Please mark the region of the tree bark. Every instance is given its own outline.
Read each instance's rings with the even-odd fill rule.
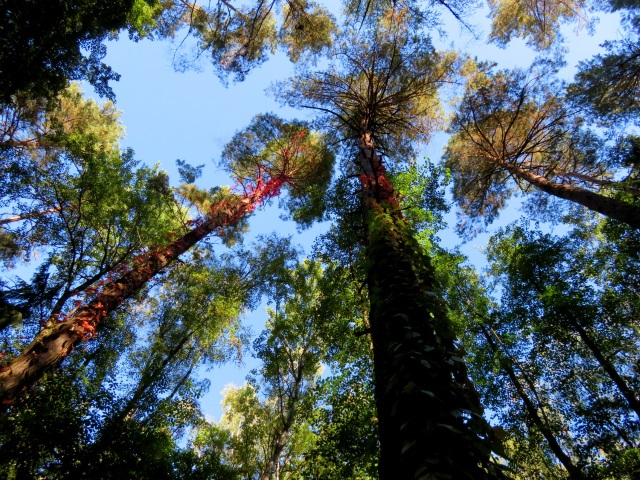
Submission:
[[[78,308],[69,316],[62,318],[54,316],[36,336],[29,346],[0,371],[0,403],[7,404],[13,403],[17,396],[36,382],[46,371],[59,365],[77,344],[94,336],[95,330],[102,319],[135,293],[153,277],[199,241],[211,233],[235,224],[242,218],[250,213],[263,201],[278,194],[286,178],[283,176],[272,179],[265,183],[259,178],[255,187],[248,193],[242,196],[231,197],[233,201],[226,199],[215,205],[201,223],[184,235],[167,246],[134,259],[131,269],[104,286],[101,292],[90,302]]]
[[[640,207],[578,187],[557,183],[498,158],[493,157],[493,160],[514,176],[528,182],[546,193],[574,202],[608,217],[624,223],[636,229],[640,229]]]
[[[495,440],[491,428],[483,418],[478,394],[468,377],[462,351],[455,343],[455,336],[443,303],[433,291],[435,282],[430,262],[415,240],[401,213],[391,185],[386,176],[380,158],[364,135],[360,144],[359,164],[363,172],[360,176],[362,184],[362,207],[366,226],[366,258],[374,364],[376,402],[380,443],[380,480],[435,478],[470,478],[479,479],[504,478],[501,470],[490,461],[490,454]]]

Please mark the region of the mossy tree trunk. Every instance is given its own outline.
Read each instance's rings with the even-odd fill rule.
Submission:
[[[362,187],[362,206],[367,229],[366,238],[367,276],[370,305],[371,331],[374,355],[375,389],[381,450],[379,471],[381,480],[436,478],[475,479],[503,478],[502,472],[490,461],[490,451],[495,448],[491,428],[484,419],[479,397],[468,376],[461,348],[456,345],[454,332],[442,300],[435,293],[434,277],[429,258],[415,240],[408,224],[404,219],[380,158],[364,135],[360,145],[359,163],[363,172],[360,176]]]

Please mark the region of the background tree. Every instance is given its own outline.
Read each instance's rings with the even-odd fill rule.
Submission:
[[[76,344],[91,337],[102,319],[190,248],[211,233],[216,232],[223,235],[228,227],[232,227],[264,201],[279,194],[283,185],[290,181],[294,182],[304,167],[312,170],[314,164],[325,156],[317,154],[323,151],[322,144],[314,143],[314,147],[304,148],[304,139],[289,131],[289,142],[280,142],[275,150],[267,156],[271,161],[270,165],[255,164],[255,183],[248,183],[240,177],[238,187],[244,190],[243,194],[237,194],[221,189],[206,216],[193,222],[194,227],[167,245],[157,245],[133,259],[132,264],[114,273],[112,279],[96,294],[91,293],[86,304],[80,301],[70,316],[60,318],[55,312],[44,324],[44,328],[37,333],[32,343],[6,365],[0,375],[2,398],[9,402],[25,388],[37,381],[47,369],[57,366]]]
[[[230,433],[225,440],[225,457],[242,478],[292,478],[300,468],[308,467],[310,451],[319,439],[318,431],[310,425],[314,409],[325,409],[327,397],[320,396],[316,385],[324,364],[335,365],[360,356],[348,347],[367,345],[363,338],[355,336],[350,325],[356,304],[353,297],[345,294],[344,288],[328,288],[342,283],[343,277],[330,264],[324,272],[320,262],[305,260],[294,269],[280,271],[274,292],[277,305],[275,310],[270,309],[267,327],[254,343],[255,356],[261,360],[261,366],[253,371],[244,387],[227,387],[223,401],[224,411],[219,426]],[[344,439],[342,447],[345,452],[358,446],[360,438]],[[340,377],[333,385],[341,384],[347,389],[347,384]]]
[[[635,176],[608,151],[605,140],[583,126],[583,120],[563,102],[561,92],[553,79],[553,70],[549,64],[542,63],[527,73],[520,71],[493,73],[485,66],[475,73],[467,84],[467,90],[451,123],[451,136],[444,156],[447,166],[452,170],[454,181],[454,196],[465,218],[484,217],[487,223],[493,220],[516,189],[526,193],[533,187],[538,191],[571,201],[638,229],[640,212],[636,203],[638,192],[635,188]],[[464,221],[460,226],[463,230],[472,228]]]
[[[621,39],[608,41],[603,44],[608,53],[601,55],[597,55],[590,59],[579,64],[579,70],[574,83],[570,85],[568,91],[572,101],[586,109],[593,117],[595,121],[603,123],[616,122],[637,122],[639,90],[637,79],[640,66],[638,62],[638,56],[640,45],[638,41],[638,31],[640,27],[637,6],[632,3],[626,5],[622,2],[615,2],[616,7],[626,8],[620,12],[623,16],[622,28],[626,35]]]
[[[91,286],[106,279],[107,274],[127,262],[144,247],[165,242],[168,233],[180,227],[185,215],[177,207],[168,187],[166,173],[138,164],[131,151],[122,151],[119,144],[123,129],[118,120],[119,113],[109,101],[102,106],[83,98],[79,89],[74,86],[60,94],[56,105],[47,106],[41,102],[31,101],[4,108],[3,139],[0,170],[3,181],[0,191],[2,206],[10,212],[9,221],[2,226],[5,245],[0,254],[8,267],[19,261],[27,263],[39,253],[45,258],[35,266],[32,282],[13,281],[9,275],[3,275],[3,312],[20,311],[19,319],[3,314],[4,320],[0,325],[4,329],[12,322],[21,328],[5,334],[14,337],[35,334],[40,319],[60,314],[72,308],[74,298]]]
[[[320,381],[318,391],[319,400],[312,416],[311,427],[315,435],[313,445],[307,450],[302,468],[305,476],[316,479],[373,479],[378,478],[379,441],[378,440],[375,403],[373,391],[371,353],[344,364],[340,373]]]
[[[484,379],[477,383],[487,405],[495,411],[510,438],[504,443],[517,478],[529,478],[535,471],[542,477],[555,475],[561,478],[632,478],[635,470],[637,424],[638,416],[635,410],[636,373],[630,367],[635,361],[635,324],[636,294],[629,292],[611,276],[602,263],[626,257],[615,239],[591,236],[591,226],[560,238],[516,226],[502,232],[489,243],[493,288],[500,291],[499,301],[490,302],[474,274],[468,270],[463,281],[455,282],[469,324],[467,337],[471,358],[471,373]],[[633,262],[627,262],[628,273],[634,272]]]
[[[23,1],[3,0],[0,5],[3,14],[0,18],[0,27],[3,32],[0,49],[0,102],[9,103],[12,96],[21,91],[33,97],[51,97],[61,91],[73,80],[88,80],[101,96],[114,97],[108,84],[109,80],[119,80],[119,75],[100,61],[106,56],[106,48],[102,42],[112,33],[140,21],[133,18],[143,13],[156,2],[152,0],[122,0],[106,3],[93,0],[65,0],[43,1],[35,0]]]
[[[525,39],[528,45],[541,50],[549,49],[561,42],[560,27],[566,23],[574,22],[583,27],[590,23],[590,7],[589,2],[582,0],[563,2],[538,2],[490,0],[489,5],[492,24],[489,40],[504,47],[516,36]]]
[[[217,258],[207,249],[196,251],[188,263],[180,264],[169,272],[162,285],[145,291],[146,300],[129,302],[106,320],[100,343],[88,344],[85,356],[74,355],[56,375],[46,375],[37,388],[20,399],[20,407],[1,423],[0,434],[3,450],[0,460],[0,470],[10,478],[28,478],[45,467],[52,478],[87,477],[116,478],[124,475],[131,478],[217,478],[230,472],[213,450],[206,455],[207,463],[203,463],[196,441],[192,444],[184,441],[189,430],[202,427],[205,423],[198,401],[208,387],[208,380],[202,378],[202,368],[238,358],[245,349],[246,333],[240,325],[241,312],[255,304],[294,253],[288,241],[266,237],[249,250],[237,248]],[[57,405],[51,415],[38,415],[48,403]]]
[[[149,26],[152,35],[173,38],[182,35],[184,27],[196,40],[195,52],[188,51],[179,57],[175,66],[181,69],[190,67],[204,54],[210,54],[215,73],[224,81],[230,76],[236,80],[242,81],[251,69],[261,64],[280,47],[286,51],[290,59],[295,62],[306,56],[315,57],[332,44],[331,34],[335,28],[334,18],[327,9],[313,1],[297,0],[259,2],[243,5],[224,0],[202,4],[180,0],[164,2],[162,10]]]
[[[0,45],[0,102],[11,105],[19,96],[48,99],[54,97],[72,81],[87,80],[99,95],[115,99],[109,81],[118,81],[121,76],[102,62],[107,50],[105,40],[117,37],[121,30],[128,30],[130,38],[173,38],[179,35],[193,36],[197,41],[196,53],[185,56],[175,64],[177,68],[185,68],[205,52],[210,53],[216,73],[224,80],[230,75],[242,81],[250,69],[262,63],[281,45],[294,62],[305,54],[316,56],[332,43],[330,35],[335,26],[333,18],[325,8],[313,2],[293,0],[287,1],[258,2],[254,5],[235,5],[225,0],[205,5],[187,1],[121,0],[106,5],[92,0],[68,0],[16,2],[12,0],[4,0],[0,6],[3,12],[0,22],[4,37]],[[275,11],[281,16],[278,27]]]

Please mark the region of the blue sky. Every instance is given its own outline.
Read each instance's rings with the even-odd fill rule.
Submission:
[[[150,165],[158,163],[161,168],[168,171],[174,184],[179,182],[174,160],[182,159],[194,165],[205,164],[204,173],[198,184],[204,187],[229,184],[229,178],[215,167],[223,146],[236,131],[245,127],[255,114],[273,111],[279,115],[304,117],[307,113],[282,108],[264,92],[275,81],[284,79],[293,74],[293,69],[283,54],[279,54],[249,74],[244,82],[223,87],[206,61],[202,63],[202,71],[176,72],[172,66],[175,45],[169,42],[151,41],[131,42],[124,34],[120,40],[109,43],[105,62],[123,77],[113,87],[126,131],[123,147],[132,147],[136,152],[136,158]],[[443,48],[451,45],[484,59],[497,61],[503,67],[528,66],[536,55],[518,41],[505,50],[474,40],[454,22],[449,21],[448,38],[436,44]],[[203,373],[212,380],[211,388],[203,403],[204,412],[217,418],[220,414],[220,391],[228,383],[242,384],[248,368],[256,363],[247,360],[247,368],[241,369],[230,363]],[[275,231],[295,235],[296,242],[308,248],[316,235],[314,230],[298,235],[295,226],[279,221],[277,209],[270,207],[255,214],[251,221],[251,236]],[[578,60],[588,58],[597,52],[604,37],[590,37],[583,30],[578,37],[568,28],[565,33],[570,45],[569,65],[574,67]],[[482,235],[461,247],[473,264],[484,266],[484,258],[479,251],[486,242],[488,235]],[[446,135],[438,134],[422,153],[435,161],[439,161]],[[615,38],[616,20],[611,18],[601,22],[598,31],[605,32],[604,38]],[[254,333],[258,334],[266,316],[261,309],[248,316],[248,322],[254,326]],[[460,240],[451,229],[439,236],[448,247],[460,245]],[[521,216],[513,209],[502,216],[501,225]],[[483,25],[486,33],[489,24],[480,12],[471,20]],[[568,69],[565,73],[570,80],[573,70]],[[451,214],[449,221],[454,225],[455,217]]]

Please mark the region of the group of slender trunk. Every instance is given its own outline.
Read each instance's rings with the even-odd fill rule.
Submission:
[[[499,334],[488,325],[483,325],[480,330],[494,356],[499,359],[500,366],[511,382],[524,406],[530,421],[545,439],[550,450],[567,471],[572,480],[584,480],[590,477],[574,461],[568,453],[561,446],[546,416],[545,408],[537,397],[537,390],[533,381],[529,378],[524,370],[520,367],[520,375],[516,372],[517,360],[511,356],[508,350],[501,340]],[[625,379],[620,375],[616,368],[601,349],[596,340],[579,321],[568,311],[566,316],[570,327],[574,329],[580,339],[589,350],[599,365],[612,381],[630,408],[640,420],[640,402],[636,394]],[[526,384],[527,388],[522,384],[521,377]]]

